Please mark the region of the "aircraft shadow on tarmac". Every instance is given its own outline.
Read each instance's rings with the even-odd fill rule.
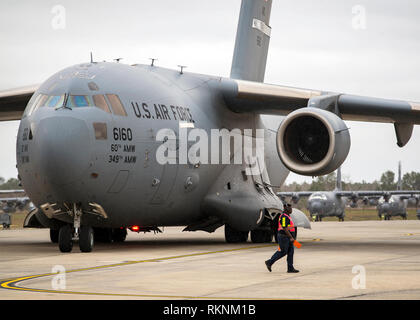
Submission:
[[[244,247],[254,247],[275,246],[275,242],[255,244],[249,241],[245,243],[228,244],[222,239],[217,238],[213,239],[192,238],[182,239],[178,238],[154,239],[149,238],[147,239],[129,239],[122,243],[108,243],[96,242],[95,252],[102,251],[139,251],[163,249],[185,249],[189,250],[194,249],[205,249],[214,251],[228,249]],[[326,250],[336,251],[347,250],[361,251],[365,250],[369,250],[389,252],[395,250],[415,250],[419,249],[419,241],[415,241],[408,239],[372,240],[365,240],[361,239],[349,240],[321,240],[317,239],[311,240],[299,240],[302,244],[302,249],[298,249],[298,252],[309,250],[313,251]],[[9,240],[6,245],[11,251],[15,252],[21,249],[27,251],[39,251],[38,253],[48,252],[56,249],[57,244],[52,243],[47,239],[44,241],[33,242],[27,241],[13,241]],[[77,241],[73,244],[77,247]]]

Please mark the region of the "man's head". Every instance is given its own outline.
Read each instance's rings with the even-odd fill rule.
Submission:
[[[292,212],[292,206],[288,203],[284,203],[284,212],[287,214],[291,214]]]

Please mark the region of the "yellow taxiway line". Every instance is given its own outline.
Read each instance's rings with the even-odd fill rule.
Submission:
[[[29,292],[61,294],[84,295],[112,296],[119,297],[132,297],[155,298],[184,299],[220,299],[257,300],[256,298],[244,298],[222,297],[187,296],[177,295],[163,295],[133,294],[114,293],[92,292],[57,290],[52,290],[33,288],[18,286],[18,283],[29,280],[56,275],[59,273],[46,273],[44,274],[32,275],[10,279],[1,282],[0,287],[4,289],[15,290]],[[254,249],[269,247],[275,244],[268,244],[266,245],[252,246],[239,248],[205,252],[181,255],[167,257],[125,262],[107,265],[76,269],[65,272],[67,273],[72,273],[109,268],[118,267],[141,263],[176,259],[206,255]]]

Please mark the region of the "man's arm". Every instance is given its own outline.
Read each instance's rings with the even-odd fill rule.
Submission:
[[[289,230],[289,229],[293,227],[287,227],[285,228],[284,229],[284,230],[286,234],[289,238],[292,243],[294,240],[295,240]]]

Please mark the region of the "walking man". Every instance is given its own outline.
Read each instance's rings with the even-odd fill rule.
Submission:
[[[278,233],[277,238],[279,246],[279,250],[275,252],[271,258],[265,262],[267,269],[271,272],[271,268],[274,263],[281,258],[287,255],[287,259],[288,273],[296,273],[300,271],[294,268],[293,263],[294,247],[293,242],[295,241],[296,231],[293,221],[290,216],[292,209],[291,205],[286,203],[283,211],[279,218],[279,222]]]

